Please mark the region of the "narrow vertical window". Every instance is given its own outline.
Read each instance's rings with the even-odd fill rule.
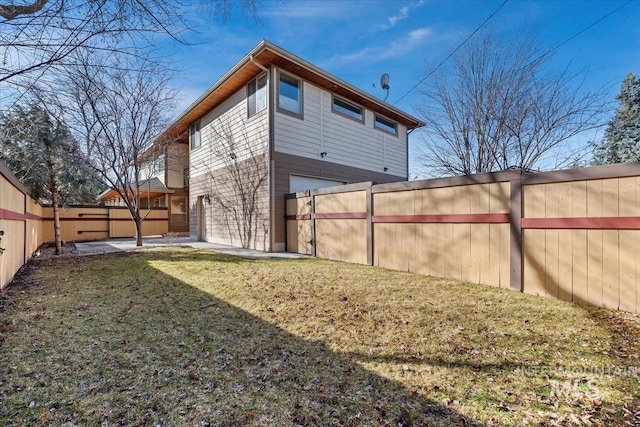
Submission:
[[[201,144],[201,142],[200,121],[198,121],[191,126],[190,131],[190,143],[191,149],[193,149],[198,148]]]
[[[283,110],[293,113],[297,115],[302,115],[302,85],[301,81],[291,76],[281,73],[279,74],[278,97],[278,107]]]
[[[250,117],[265,109],[267,105],[267,76],[265,72],[263,74],[252,80],[248,83],[247,88],[248,98],[247,96],[248,113],[248,117]]]

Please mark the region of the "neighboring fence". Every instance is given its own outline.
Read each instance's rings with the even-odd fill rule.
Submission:
[[[10,281],[18,270],[32,255],[40,245],[54,241],[53,220],[53,208],[42,206],[30,197],[29,192],[9,170],[0,161],[0,290]],[[63,241],[82,241],[135,236],[135,227],[127,209],[119,207],[74,206],[69,209],[60,209],[61,235]],[[168,208],[152,208],[147,217],[143,222],[142,231],[143,236],[164,234],[168,231]]]
[[[373,265],[430,275],[453,278],[571,301],[640,313],[640,163],[531,174],[514,171],[430,180],[377,185],[366,183],[321,189],[287,196],[287,250],[325,258]]]

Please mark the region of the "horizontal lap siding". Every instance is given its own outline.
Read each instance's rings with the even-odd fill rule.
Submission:
[[[304,97],[303,119],[279,112],[275,113],[274,137],[275,141],[274,148],[275,152],[317,160],[322,159],[320,153],[327,153],[323,160],[349,167],[383,173],[386,166],[390,175],[400,176],[402,180],[407,177],[407,155],[406,128],[398,123],[398,137],[373,128],[374,115],[373,111],[365,110],[365,123],[363,123],[332,112],[332,94],[304,81]]]
[[[269,183],[267,157],[269,129],[268,109],[264,110],[247,119],[246,87],[243,87],[214,110],[204,116],[201,122],[201,146],[190,151],[189,220],[190,235],[194,236],[198,235],[197,201],[199,197],[209,196],[210,203],[203,203],[203,238],[207,241],[237,246],[247,245],[252,248],[269,251]],[[257,194],[256,203],[242,203],[242,194],[253,200],[253,194]],[[230,171],[236,168],[239,172],[234,176]],[[250,213],[244,208],[249,208]]]
[[[639,306],[638,278],[640,230],[583,228],[572,229],[528,228],[523,229],[524,251],[524,292],[582,303],[637,312]],[[524,187],[524,218],[597,218],[640,217],[640,177],[624,177],[529,185]],[[576,220],[566,220],[568,225]]]
[[[261,155],[254,159],[246,160],[238,163],[237,167],[240,172],[240,176],[262,176],[265,180],[243,179],[236,180],[230,173],[229,168],[236,166],[218,169],[212,174],[198,176],[190,182],[190,195],[191,235],[197,235],[197,199],[208,194],[210,202],[203,202],[203,239],[210,242],[226,244],[234,246],[247,246],[254,249],[269,250],[269,194],[268,187],[266,155]],[[247,202],[243,204],[241,194],[246,196],[248,201],[256,194],[255,204]]]

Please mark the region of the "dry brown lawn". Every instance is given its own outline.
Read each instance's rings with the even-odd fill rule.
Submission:
[[[312,259],[256,261],[186,248],[173,248],[89,257],[32,261],[0,300],[0,426],[46,425],[279,426],[407,426],[638,425],[640,326],[639,316],[570,304],[488,287],[358,265]]]

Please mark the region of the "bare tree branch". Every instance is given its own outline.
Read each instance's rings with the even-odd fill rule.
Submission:
[[[48,0],[36,0],[31,4],[22,6],[18,5],[10,4],[0,4],[0,17],[10,20],[15,18],[21,15],[28,15],[33,14],[40,11],[44,7]]]
[[[449,65],[429,81],[423,92],[424,98],[417,108],[426,124],[418,160],[433,175],[464,175],[512,168],[533,169],[541,166],[541,160],[550,154],[568,152],[567,145],[584,132],[601,126],[602,118],[607,106],[602,93],[588,91],[583,87],[584,73],[571,74],[568,67],[558,72],[548,70],[549,56],[542,57],[531,34],[503,37],[486,32],[459,50]],[[574,158],[559,158],[559,164],[566,164]]]

